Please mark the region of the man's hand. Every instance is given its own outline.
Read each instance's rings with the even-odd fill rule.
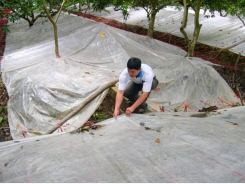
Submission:
[[[125,115],[129,115],[127,116],[131,115],[131,113],[135,110],[132,106],[128,108],[127,108],[125,113],[127,114]]]
[[[117,117],[119,114],[120,105],[121,105],[123,98],[124,91],[122,90],[118,90],[116,97],[115,103],[115,107],[113,115],[114,118],[117,119]]]
[[[143,92],[133,105],[131,107],[127,108],[125,113],[127,114],[125,115],[130,115],[137,107],[143,103],[148,96],[149,92]]]
[[[117,117],[119,114],[119,110],[114,110],[113,116],[116,120],[117,118]]]

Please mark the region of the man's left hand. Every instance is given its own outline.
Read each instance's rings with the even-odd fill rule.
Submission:
[[[131,113],[135,110],[132,106],[128,108],[127,107],[125,114],[129,116],[130,114],[131,116]]]

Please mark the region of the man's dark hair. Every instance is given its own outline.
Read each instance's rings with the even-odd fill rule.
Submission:
[[[141,60],[139,58],[135,58],[133,57],[129,59],[127,63],[127,68],[130,69],[136,69],[137,70],[141,68]]]

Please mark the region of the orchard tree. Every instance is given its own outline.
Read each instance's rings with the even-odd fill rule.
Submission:
[[[199,37],[200,32],[202,25],[199,21],[200,11],[204,6],[207,9],[212,12],[216,11],[223,12],[227,12],[230,14],[243,16],[244,19],[244,4],[245,0],[223,0],[219,1],[205,0],[183,0],[182,5],[184,7],[182,24],[180,28],[180,32],[183,34],[188,47],[187,57],[193,57],[194,55],[194,51],[196,43]],[[188,12],[189,8],[191,8],[195,11],[194,18],[194,26],[193,35],[191,39],[190,39],[185,31],[186,25],[187,27],[188,16]],[[234,46],[244,42],[245,41],[241,41],[241,42],[234,44]],[[232,47],[227,47],[230,48]]]
[[[52,24],[54,29],[55,48],[55,53],[57,58],[61,57],[60,56],[59,52],[58,35],[57,23],[60,15],[63,10],[68,12],[69,13],[73,12],[77,10],[77,4],[79,5],[78,8],[82,8],[80,7],[85,4],[87,5],[92,1],[93,5],[92,4],[93,9],[98,10],[96,11],[104,9],[108,4],[108,2],[100,0],[94,0],[89,1],[81,0],[41,0],[43,5],[43,7],[47,17]],[[54,8],[58,11],[57,12],[54,17],[52,14],[52,8]]]
[[[175,5],[173,4],[183,1],[181,0],[133,0],[132,3],[132,7],[136,8],[139,7],[143,8],[146,11],[148,20],[149,20],[149,25],[147,35],[148,36],[152,38],[153,36],[154,31],[154,27],[156,15],[159,11],[165,7],[171,5]]]
[[[183,0],[183,7],[184,7],[182,23],[180,29],[180,31],[183,35],[188,46],[188,51],[186,57],[192,57],[194,56],[194,52],[195,46],[199,36],[202,25],[199,21],[200,11],[202,4],[204,0]],[[187,25],[189,9],[190,7],[194,10],[195,14],[194,15],[194,29],[192,39],[190,40],[185,30],[185,29]]]
[[[55,8],[59,11],[57,13],[54,18],[50,12],[52,11],[50,11],[52,4],[49,4],[51,3],[49,2],[53,0],[48,1],[49,0],[42,0],[44,10],[46,14],[46,15],[51,23],[52,23],[54,30],[55,47],[55,53],[57,58],[61,57],[60,56],[59,51],[58,39],[58,35],[57,22],[59,18],[60,14],[63,9],[64,8],[69,6],[71,4],[67,4],[69,3],[69,0],[63,0],[61,4]]]

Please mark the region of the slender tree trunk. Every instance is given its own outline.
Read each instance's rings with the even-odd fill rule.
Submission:
[[[154,33],[154,27],[155,21],[157,10],[156,11],[157,4],[157,0],[149,0],[150,4],[151,4],[150,15],[148,13],[149,17],[149,26],[147,34],[148,37],[152,38]]]
[[[183,35],[185,39],[187,46],[189,43],[189,39],[187,34],[184,29],[185,29],[187,24],[188,18],[188,8],[186,0],[183,1],[184,5],[184,9],[183,16],[182,24],[180,28],[180,31]]]
[[[56,57],[60,57],[59,51],[58,36],[58,29],[56,24],[53,24],[54,32],[55,46],[55,51]]]
[[[156,16],[156,12],[154,8],[154,11],[152,8],[151,12],[149,26],[147,34],[148,37],[152,38],[153,37],[154,29],[155,20]]]
[[[79,3],[79,7],[77,15],[80,16],[82,12],[82,5],[83,4]]]
[[[92,8],[90,6],[90,0],[87,0],[87,5],[88,9]]]
[[[59,52],[58,39],[57,22],[61,12],[64,4],[66,1],[67,0],[63,0],[63,1],[57,14],[56,13],[56,17],[54,20],[51,16],[48,10],[46,0],[42,0],[42,1],[44,8],[45,11],[48,18],[52,24],[54,29],[54,33],[55,45],[55,53],[57,58],[59,58],[60,57]]]
[[[28,20],[29,26],[30,27],[32,27],[34,25],[33,22]]]
[[[204,0],[198,0],[197,4],[194,9],[195,11],[195,15],[194,24],[195,26],[193,36],[191,41],[189,42],[188,47],[188,52],[186,57],[193,57],[194,55],[194,51],[196,43],[199,37],[200,29],[201,31],[202,24],[199,23],[199,16],[201,5],[203,1]]]

